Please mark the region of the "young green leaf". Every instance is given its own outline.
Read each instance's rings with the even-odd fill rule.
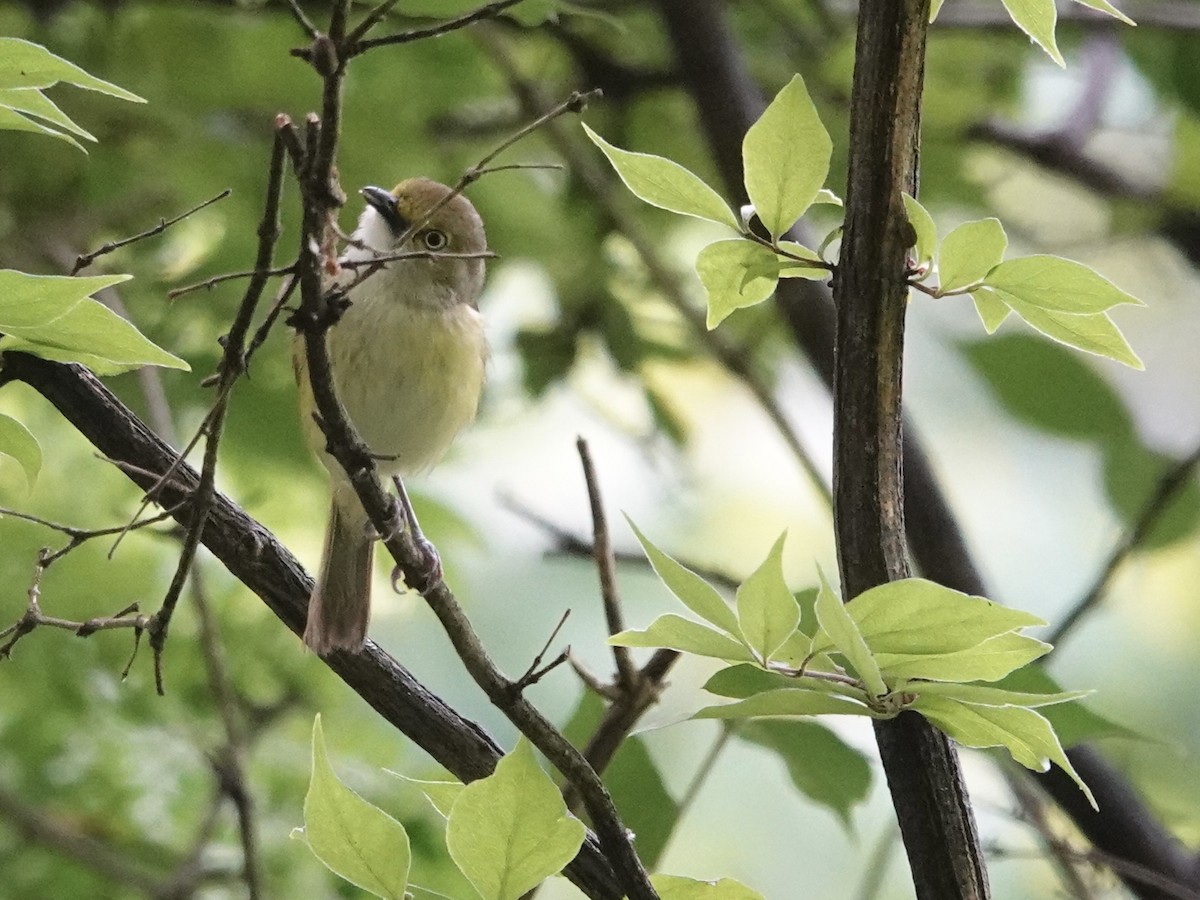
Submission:
[[[990,638],[1026,627],[1046,625],[1045,621],[1035,615],[995,603],[986,599],[959,592],[922,578],[906,578],[868,589],[848,603],[845,608],[875,653],[906,654],[940,654],[971,648]],[[834,645],[828,637],[818,636],[811,649],[821,652]]]
[[[759,693],[734,703],[703,708],[692,716],[693,719],[736,719],[766,716],[773,717],[807,716],[837,714],[867,716],[879,718],[884,716],[872,712],[866,705],[844,697],[823,691],[800,688],[790,688]]]
[[[1058,65],[1065,68],[1065,62],[1056,44],[1055,33],[1057,14],[1054,0],[1001,0],[1014,23],[1036,43],[1043,48]]]
[[[720,696],[736,699],[743,699],[758,693],[774,690],[796,688],[799,683],[797,679],[779,672],[768,671],[755,664],[741,663],[719,670],[705,683],[704,690]],[[818,683],[814,682],[808,688]]]
[[[0,91],[0,130],[18,131],[39,134],[56,138],[65,142],[86,153],[85,148],[74,139],[71,135],[53,128],[35,119],[23,114],[4,102],[3,93],[37,93],[29,89],[21,91],[15,90],[7,92]]]
[[[929,22],[932,24],[936,19],[944,0],[932,0],[930,10]]]
[[[666,210],[711,221],[741,230],[737,217],[718,193],[692,172],[679,164],[659,156],[627,151],[608,143],[585,124],[583,130],[595,145],[602,150],[631,192],[645,202]]]
[[[722,878],[717,881],[701,881],[672,875],[656,874],[651,876],[651,882],[661,900],[764,900],[763,895],[730,878]]]
[[[717,590],[701,577],[675,560],[652,543],[627,515],[626,520],[633,531],[658,577],[679,600],[693,612],[729,634],[736,636],[740,633],[736,614]]]
[[[1128,25],[1135,26],[1135,22],[1106,0],[1074,0],[1082,5],[1108,14]]]
[[[988,334],[993,334],[1011,312],[1011,308],[1000,299],[1000,295],[985,286],[981,286],[970,293],[977,312]]]
[[[909,223],[913,226],[916,237],[914,248],[914,255],[917,266],[925,266],[931,263],[937,252],[938,243],[936,226],[932,218],[923,205],[907,192],[902,192],[902,197]]]
[[[899,691],[933,695],[976,705],[999,706],[1019,706],[1029,708],[1035,708],[1071,702],[1094,692],[1089,690],[1047,693],[1035,693],[1011,690],[990,685],[934,681],[917,681],[898,687]]]
[[[815,605],[816,615],[821,629],[829,638],[834,646],[847,660],[874,696],[882,696],[888,692],[880,672],[880,668],[851,615],[827,582],[823,572],[819,572],[820,588]]]
[[[1044,707],[1042,714],[1051,724],[1064,748],[1068,749],[1081,743],[1102,738],[1114,737],[1147,740],[1147,736],[1098,714],[1081,702]],[[1046,694],[1061,693],[1060,685],[1039,665],[1030,665],[1019,669],[997,682],[995,686],[1010,691]]]
[[[1098,809],[1094,796],[1071,764],[1049,722],[1034,710],[1021,707],[977,706],[926,693],[916,700],[912,708],[924,715],[952,739],[965,746],[979,748],[1001,746],[1008,750],[1014,760],[1035,771],[1046,771],[1049,762],[1054,762],[1076,782],[1094,809]]]
[[[0,90],[0,107],[16,112],[28,117],[35,117],[84,139],[95,142],[96,138],[72,120],[52,101],[39,90],[30,88]]]
[[[774,652],[795,632],[800,620],[800,610],[785,582],[782,567],[782,553],[786,535],[785,531],[776,541],[765,560],[746,580],[737,591],[737,612],[740,631],[746,643],[764,663],[770,660]]]
[[[729,660],[750,661],[754,659],[754,655],[746,646],[723,633],[688,619],[672,614],[659,616],[645,631],[627,630],[614,635],[607,640],[610,645],[633,647],[667,647],[697,655]]]
[[[314,720],[312,744],[313,760],[310,784],[304,805],[304,828],[296,830],[320,861],[342,878],[375,895],[390,900],[405,900],[411,858],[408,835],[400,823],[356,794],[339,781],[330,766],[323,737],[320,714]]]
[[[5,37],[0,39],[0,89],[17,88],[47,88],[59,82],[63,82],[132,102],[145,103],[144,99],[117,86],[92,76],[76,65],[55,55],[38,44],[15,38]]]
[[[117,275],[74,277],[33,275],[13,270],[0,270],[0,332],[14,333],[16,329],[45,325],[62,316],[86,298],[105,288],[128,280],[133,276]]]
[[[824,280],[830,276],[830,271],[825,265],[815,266],[781,256],[779,260],[778,278],[802,278],[810,280]],[[777,243],[778,247],[801,259],[821,262],[819,254],[812,250],[796,242],[783,240]]]
[[[60,362],[81,362],[100,375],[118,374],[147,364],[190,371],[187,362],[162,349],[146,338],[129,322],[96,301],[85,298],[59,317],[44,325],[5,328],[6,334],[0,341],[0,351],[19,350]]]
[[[0,413],[0,454],[7,455],[16,461],[22,468],[28,487],[32,488],[40,471],[42,460],[42,454],[40,445],[36,438],[20,421]]]
[[[1013,632],[990,638],[973,647],[945,653],[917,654],[877,652],[875,657],[888,682],[895,683],[901,680],[922,679],[958,682],[995,681],[1049,652],[1051,645]]]
[[[1048,255],[1035,255],[1002,262],[985,275],[984,284],[1009,296],[1003,297],[1006,303],[1011,297],[1028,305],[1058,312],[1079,315],[1105,312],[1120,304],[1145,305],[1142,301],[1122,290],[1091,268],[1075,261]]]
[[[994,217],[962,224],[952,230],[942,241],[938,253],[939,289],[943,292],[958,290],[980,281],[1002,261],[1007,245],[1007,237],[999,220]]]
[[[538,765],[529,741],[521,737],[513,751],[501,759],[492,775],[466,785],[452,808],[447,825],[446,842],[452,858],[485,900],[515,900],[553,874],[558,873],[577,853],[585,837],[585,826],[569,814],[558,789]]]
[[[776,288],[781,261],[769,248],[747,240],[735,239],[716,242],[705,247],[699,254],[696,261],[696,270],[707,293],[707,325],[710,331],[734,311],[760,303],[770,297]],[[773,270],[775,274],[754,274]]]
[[[871,780],[871,769],[863,753],[847,744],[830,729],[816,722],[779,719],[761,719],[744,723],[736,732],[738,738],[758,744],[775,752],[784,762],[794,786],[810,799],[831,809],[848,829],[851,825],[850,813],[854,806],[866,799]]]
[[[814,201],[828,174],[832,143],[800,76],[795,75],[747,132],[743,144],[743,160],[747,193],[760,219],[775,240],[785,233]]]
[[[830,205],[838,207],[844,207],[844,201],[833,191],[826,188],[821,188],[817,193],[811,205]]]
[[[390,774],[409,784],[413,785],[420,789],[434,809],[444,818],[448,818],[451,808],[465,786],[462,782],[454,781],[438,781],[414,779],[397,772],[384,769]]]
[[[1004,301],[1029,325],[1049,338],[1084,351],[1115,360],[1138,370],[1144,369],[1144,365],[1128,343],[1124,336],[1106,313],[1076,315],[1058,312],[1027,304],[1007,294]]]

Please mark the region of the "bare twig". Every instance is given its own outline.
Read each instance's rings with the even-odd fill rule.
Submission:
[[[493,18],[505,10],[522,1],[520,0],[497,0],[461,16],[435,25],[372,39],[362,39],[364,34],[380,20],[395,4],[397,0],[386,0],[361,23],[350,36],[347,58],[358,55],[375,47],[400,44],[438,36],[463,28],[481,20]]]
[[[536,683],[548,673],[570,659],[570,646],[561,651],[549,664],[542,666],[542,661],[565,624],[570,614],[570,609],[566,609],[558,622],[543,647],[536,655],[526,671],[514,684],[514,690],[518,692]]]
[[[140,520],[131,526],[127,523],[120,526],[98,529],[83,529],[58,523],[29,514],[6,508],[0,506],[0,518],[7,516],[38,524],[61,533],[70,539],[67,545],[52,553],[46,551],[41,563],[42,569],[47,568],[53,563],[87,541],[99,537],[123,534],[132,528],[139,529],[169,519],[178,509],[178,505],[148,519]]]
[[[601,593],[609,635],[615,635],[624,630],[623,616],[615,576],[615,563],[598,481],[587,442],[584,438],[578,437],[576,444],[586,482],[593,524],[594,540],[594,557],[599,576]],[[628,648],[614,645],[613,652],[619,683],[627,690],[632,690],[638,676]]]
[[[1007,784],[1019,806],[1018,816],[1029,824],[1038,835],[1055,863],[1064,884],[1073,900],[1096,900],[1096,896],[1078,868],[1080,861],[1074,854],[1073,850],[1061,836],[1056,833],[1046,814],[1044,798],[1033,787],[1029,780],[1006,769],[1005,774]]]
[[[310,39],[316,39],[319,34],[318,30],[315,25],[308,17],[299,4],[298,0],[284,0],[294,18],[298,24]]]
[[[1082,618],[1101,602],[1116,572],[1125,560],[1141,546],[1175,497],[1187,486],[1200,460],[1200,445],[1189,456],[1175,464],[1163,474],[1133,523],[1113,549],[1090,588],[1070,609],[1046,640],[1057,647],[1071,632]]]
[[[169,220],[160,220],[159,224],[150,229],[125,239],[106,243],[99,248],[91,252],[79,255],[76,259],[70,274],[75,275],[88,266],[98,258],[120,248],[163,233],[166,229],[199,211],[231,195],[232,190],[227,188],[215,196],[203,202],[183,213]]]
[[[196,283],[168,291],[167,295],[168,299],[173,300],[185,295],[202,290],[210,290],[219,284],[234,280],[265,276],[272,277],[291,274],[295,273],[295,262],[285,266],[264,270],[248,270],[217,275]]]
[[[206,435],[205,453],[199,482],[192,498],[188,527],[174,575],[160,608],[153,617],[147,630],[154,659],[156,690],[161,695],[165,692],[162,668],[162,659],[171,620],[189,573],[207,521],[215,492],[216,469],[229,396],[233,385],[245,370],[245,349],[246,337],[256,308],[266,283],[280,229],[279,206],[282,192],[285,149],[281,129],[277,129],[272,151],[263,217],[258,230],[259,239],[255,271],[229,331],[221,340],[224,351],[218,370],[220,381],[217,399],[201,431]]]

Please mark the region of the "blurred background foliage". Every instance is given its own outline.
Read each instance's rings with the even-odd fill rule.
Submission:
[[[1148,370],[1142,374],[1067,352],[1012,325],[985,339],[969,303],[918,298],[911,307],[907,381],[910,409],[995,597],[1057,621],[1086,590],[1166,469],[1200,442],[1200,277],[1200,2],[1131,4],[1136,30],[1065,11],[1059,34],[1069,68],[1060,71],[1006,20],[999,2],[951,0],[931,34],[925,96],[922,197],[944,232],[966,218],[998,214],[1017,252],[1054,252],[1088,263],[1149,304],[1117,315]],[[659,545],[696,564],[742,577],[786,526],[788,575],[797,591],[835,567],[828,508],[751,397],[711,356],[650,282],[637,252],[568,161],[566,170],[497,172],[470,188],[497,253],[484,303],[495,353],[481,418],[436,471],[413,482],[424,524],[489,648],[508,673],[523,672],[567,607],[573,612],[558,640],[604,678],[612,669],[591,562],[552,553],[558,543],[529,513],[586,539],[589,519],[573,441],[589,438],[620,547],[635,546],[616,512],[624,509]],[[0,33],[34,41],[149,100],[141,107],[58,87],[50,95],[100,140],[86,156],[62,143],[10,132],[0,134],[0,267],[64,274],[77,253],[145,229],[228,187],[234,195],[155,238],[104,257],[99,268],[136,276],[106,298],[195,371],[124,375],[107,383],[144,418],[187,439],[213,399],[198,383],[213,367],[241,290],[235,282],[168,302],[166,291],[252,264],[273,116],[300,118],[318,103],[316,76],[287,52],[304,40],[281,2],[0,2]],[[0,897],[245,896],[236,820],[215,777],[226,741],[192,593],[175,621],[166,655],[167,697],[155,697],[148,654],[120,681],[131,648],[128,633],[35,632],[0,667]],[[672,157],[719,184],[653,2],[573,0],[537,29],[506,19],[439,39],[369,52],[350,66],[339,171],[350,198],[341,223],[348,231],[361,206],[353,191],[422,173],[449,182],[526,119],[496,48],[548,99],[602,86],[586,120],[618,145]],[[709,879],[730,874],[772,897],[910,896],[885,794],[866,727],[834,723],[836,734],[765,722],[731,741],[711,722],[650,729],[617,758],[611,783],[646,852],[666,871]],[[201,556],[202,585],[249,737],[246,756],[269,897],[357,896],[287,836],[300,821],[313,712],[323,712],[333,762],[348,783],[410,826],[416,882],[458,898],[472,895],[445,860],[440,821],[416,792],[383,770],[434,778],[438,767],[381,721],[219,566]],[[1193,479],[1047,666],[1064,688],[1097,687],[1092,709],[1148,738],[1109,740],[1102,747],[1185,842],[1200,842],[1199,677],[1197,670],[1200,494]],[[299,439],[286,329],[278,327],[233,396],[219,486],[315,565],[324,517],[324,478]],[[853,33],[852,5],[822,0],[737,0],[726,7],[751,71],[768,95],[800,71],[836,143],[831,189],[843,191]],[[13,384],[0,391],[0,410],[26,422],[43,443],[45,470],[31,491],[13,461],[0,456],[0,505],[86,528],[124,523],[139,493],[29,389]],[[81,621],[137,602],[156,609],[173,569],[177,543],[162,526],[130,534],[110,559],[106,540],[92,541],[50,569],[41,586],[45,612]],[[822,472],[829,471],[829,398],[767,304],[738,314],[722,326],[774,392]],[[468,680],[420,600],[388,593],[381,563],[372,636],[457,708],[511,746],[514,735]],[[1049,896],[1057,881],[989,757],[966,757],[997,897]],[[21,617],[38,548],[62,539],[38,526],[0,515],[0,626]],[[620,197],[620,208],[639,217],[697,305],[702,299],[689,263],[716,231]],[[567,668],[531,691],[550,717],[582,736],[599,711]],[[683,663],[648,725],[674,723],[698,707],[708,667]],[[637,627],[673,605],[641,567],[620,570],[627,617]],[[400,2],[388,29],[471,8],[467,2]],[[507,153],[505,162],[564,162],[559,145],[540,133]],[[291,259],[298,211],[289,190],[279,260]],[[574,121],[562,122],[569,141],[594,163]],[[578,896],[564,881],[543,896]],[[1120,890],[1096,873],[1099,895]]]

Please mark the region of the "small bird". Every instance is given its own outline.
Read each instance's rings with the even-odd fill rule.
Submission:
[[[348,306],[326,335],[335,390],[349,418],[376,459],[381,475],[408,475],[428,468],[441,458],[456,435],[475,417],[485,375],[487,344],[477,303],[484,281],[484,258],[433,257],[396,260],[363,279],[364,267],[342,270],[328,286],[349,285]],[[305,360],[303,338],[298,334],[293,351],[304,437],[330,474],[332,499],[320,573],[310,599],[303,642],[321,656],[338,649],[356,651],[364,645],[369,618],[373,549],[376,536],[355,493],[339,463],[325,451],[326,439],[312,416],[315,406]],[[360,191],[367,204],[341,262],[358,262],[409,251],[480,255],[487,249],[483,222],[469,199],[426,177],[402,181],[391,191],[373,186]],[[437,207],[427,223],[402,245],[396,243],[408,227]]]

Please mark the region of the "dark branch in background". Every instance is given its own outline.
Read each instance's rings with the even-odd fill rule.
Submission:
[[[185,212],[169,220],[161,220],[157,226],[128,238],[112,242],[106,243],[96,250],[77,256],[70,274],[74,276],[97,259],[120,248],[163,233],[166,229],[199,211],[231,195],[232,189],[226,189],[215,196],[199,204]]]
[[[1076,603],[1046,639],[1058,649],[1061,642],[1070,634],[1081,619],[1101,602],[1117,570],[1126,559],[1142,545],[1176,496],[1189,484],[1200,459],[1200,447],[1197,447],[1188,457],[1178,462],[1162,476],[1134,522],[1113,550],[1090,588]]]
[[[749,73],[726,20],[723,5],[712,0],[658,0],[684,80],[700,114],[701,123],[729,195],[744,201],[740,149],[745,132],[765,107],[762,95]],[[1072,781],[1056,767],[1035,778],[1100,851],[1166,875],[1175,882],[1200,885],[1200,877],[1190,855],[1153,815],[1122,776],[1095,751],[1083,745],[1067,752],[1074,766],[1091,787],[1101,809],[1094,812]],[[990,596],[938,481],[910,423],[904,423],[904,507],[910,550],[923,575],[944,585],[974,595]],[[828,386],[833,380],[834,312],[829,292],[816,282],[800,279],[781,280],[775,300],[796,343]],[[1142,900],[1163,897],[1152,887],[1123,871],[1117,874]],[[793,235],[804,244],[803,234]]]
[[[35,389],[107,457],[125,462],[121,469],[144,490],[161,481],[161,474],[173,467],[175,474],[161,486],[162,502],[169,504],[189,500],[199,476],[187,463],[178,463],[176,453],[153,433],[85,368],[50,362],[21,353],[9,353],[4,357],[7,374]],[[490,774],[502,752],[481,727],[462,717],[412,677],[402,666],[371,642],[359,654],[332,654],[324,662],[387,721],[421,747],[456,777],[468,782]],[[203,544],[244,585],[259,596],[277,617],[298,636],[303,632],[308,598],[313,584],[294,557],[263,527],[217,491],[203,536]],[[624,895],[594,837],[590,836],[566,873],[588,896],[602,900],[619,900]],[[186,517],[181,512],[176,518],[186,525]]]
[[[427,38],[437,37],[480,21],[496,17],[505,10],[518,4],[522,0],[498,0],[459,17],[431,26],[373,39],[362,39],[367,30],[377,22],[369,16],[359,28],[349,36],[347,58],[360,54],[374,47],[407,43]],[[380,12],[380,19],[395,5],[396,0],[390,0],[379,6],[375,12]]]
[[[348,0],[334,3],[328,34],[316,37],[308,58],[323,80],[321,118],[309,115],[307,149],[300,179],[303,210],[298,266],[301,301],[300,311],[292,320],[302,335],[308,375],[328,451],[344,469],[367,514],[409,584],[422,595],[443,626],[463,664],[488,697],[580,792],[604,850],[625,893],[633,900],[650,900],[657,896],[601,779],[577,750],[522,696],[521,685],[506,678],[490,659],[450,589],[439,576],[430,584],[430,570],[410,528],[396,528],[396,508],[379,483],[371,454],[354,429],[334,391],[325,334],[333,322],[330,298],[324,292],[323,271],[333,260],[332,222],[343,197],[333,172],[341,113],[341,90],[351,45],[345,31]],[[456,191],[475,179],[497,153],[533,128],[531,124],[496,149],[463,176]],[[576,93],[553,114],[581,110],[587,97]],[[353,655],[338,651],[328,656],[329,662]],[[354,32],[357,44],[363,43],[364,28]],[[549,114],[533,124],[539,125],[553,117]],[[386,12],[389,2],[376,9]]]
[[[1176,32],[1200,31],[1200,9],[1193,3],[1168,0],[1151,0],[1151,2],[1118,2],[1118,7],[1138,24],[1139,29],[1159,29]],[[951,29],[996,29],[1012,33],[1013,22],[1004,9],[985,2],[959,3],[944,4],[933,27]],[[1058,25],[1105,31],[1127,28],[1125,24],[1111,16],[1075,3],[1068,3],[1057,10]]]

